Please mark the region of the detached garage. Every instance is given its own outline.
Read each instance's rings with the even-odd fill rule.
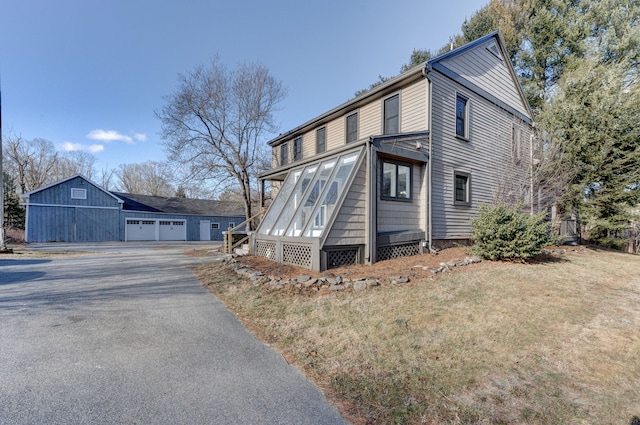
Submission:
[[[149,196],[106,191],[83,175],[75,175],[43,187],[23,195],[27,211],[25,238],[27,242],[55,242],[148,241],[174,241],[223,240],[223,231],[244,221],[243,207],[240,203],[208,200]]]

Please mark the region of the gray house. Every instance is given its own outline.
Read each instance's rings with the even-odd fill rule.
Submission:
[[[26,225],[25,238],[27,242],[90,242],[113,241],[182,241],[223,240],[222,232],[246,220],[240,203],[194,199],[171,198],[108,192],[87,178],[78,174],[24,194],[26,209]]]
[[[533,116],[498,32],[494,32],[471,43],[434,58],[315,118],[272,140],[272,169],[259,177],[271,182],[275,196],[253,238],[254,253],[273,260],[319,270],[355,263],[373,263],[380,260],[421,253],[428,249],[468,242],[471,236],[471,224],[480,204],[504,200],[529,200],[530,138],[533,133]]]

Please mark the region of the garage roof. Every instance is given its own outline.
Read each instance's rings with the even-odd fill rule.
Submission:
[[[203,215],[216,216],[244,216],[244,205],[238,202],[195,199],[172,197],[167,197],[111,192],[114,195],[124,201],[123,209],[126,210],[148,212],[157,212],[179,214]]]

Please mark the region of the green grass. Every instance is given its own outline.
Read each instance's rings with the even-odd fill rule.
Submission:
[[[633,416],[640,416],[640,257],[603,251],[589,251],[564,257],[562,261],[535,264],[483,263],[413,285],[389,286],[363,292],[310,296],[290,295],[268,291],[240,279],[219,265],[206,265],[197,272],[203,282],[258,336],[273,346],[317,383],[351,423],[430,423],[553,424],[569,423],[628,424]]]

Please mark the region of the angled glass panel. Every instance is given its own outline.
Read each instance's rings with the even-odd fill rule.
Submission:
[[[322,201],[317,203],[313,217],[308,224],[303,236],[312,237],[317,237],[321,236],[335,208],[337,203],[345,189],[345,185],[352,173],[362,150],[354,152],[341,156],[338,162],[337,168],[325,186],[322,196]]]
[[[285,180],[277,195],[267,213],[263,219],[257,234],[267,235],[271,232],[272,228],[281,212],[303,170],[298,169],[290,173]]]
[[[300,205],[304,195],[314,175],[318,168],[318,164],[314,164],[305,168],[302,172],[302,174],[298,179],[285,205],[282,206],[282,210],[278,218],[271,231],[270,235],[280,236],[284,235],[285,231],[288,226],[290,221],[296,210]]]
[[[297,209],[286,233],[286,236],[299,236],[302,232],[312,213],[318,201],[322,191],[337,162],[335,158],[323,162],[318,166],[314,178],[310,184],[309,188]]]

